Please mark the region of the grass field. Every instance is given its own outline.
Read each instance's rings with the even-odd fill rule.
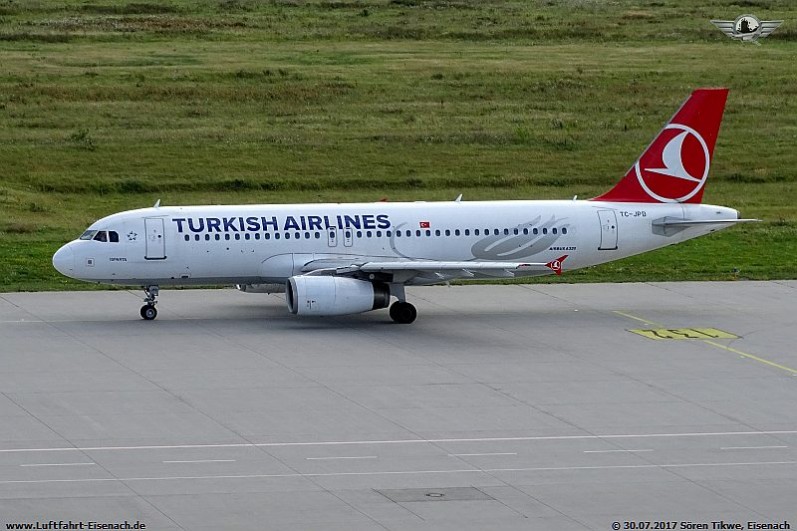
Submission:
[[[462,192],[466,199],[560,198],[591,197],[611,187],[693,88],[726,85],[731,91],[704,201],[739,208],[745,216],[765,220],[652,253],[572,273],[551,281],[596,281],[797,278],[797,4],[789,0],[642,1],[428,1],[424,0],[336,1],[173,0],[168,2],[0,0],[0,291],[91,288],[60,276],[50,265],[51,254],[96,219],[116,211],[152,205],[159,197],[164,204],[239,203],[452,199]],[[731,19],[743,13],[786,22],[759,46],[732,42],[708,22],[710,18]]]

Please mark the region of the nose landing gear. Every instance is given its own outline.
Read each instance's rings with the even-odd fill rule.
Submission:
[[[144,300],[145,304],[141,307],[140,312],[142,319],[147,320],[154,320],[157,316],[157,311],[155,307],[157,303],[157,297],[159,293],[159,286],[147,286],[145,289],[145,298]]]

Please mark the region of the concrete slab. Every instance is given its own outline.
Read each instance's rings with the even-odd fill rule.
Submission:
[[[115,522],[140,520],[151,529],[409,530],[530,529],[610,529],[613,521],[797,522],[797,354],[793,316],[797,314],[796,281],[758,282],[433,287],[408,290],[419,311],[419,320],[409,327],[390,324],[385,312],[327,319],[300,320],[288,314],[280,296],[250,295],[231,290],[163,290],[156,322],[139,320],[140,294],[131,291],[0,294],[0,517],[4,523],[58,520]],[[637,328],[686,328],[713,327],[735,334],[739,339],[655,341],[628,331]],[[380,495],[403,490],[485,493],[432,503]]]

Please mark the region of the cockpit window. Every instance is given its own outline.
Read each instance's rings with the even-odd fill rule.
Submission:
[[[115,231],[109,231],[108,233],[109,237],[109,241],[113,243],[118,243],[119,241],[119,236],[117,232]]]
[[[96,241],[105,242],[107,242],[107,232],[105,231],[98,231],[96,235],[92,238]]]
[[[82,240],[90,240],[94,238],[94,237],[97,232],[96,230],[87,230],[81,235],[79,239]]]

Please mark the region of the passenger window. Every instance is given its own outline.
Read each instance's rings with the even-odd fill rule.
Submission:
[[[461,234],[459,229],[455,229],[455,236],[460,236],[460,234]]]
[[[185,235],[184,238],[185,241],[190,241],[190,237],[189,235]]]
[[[538,230],[537,228],[533,228],[533,234],[536,235],[538,234]]]
[[[547,234],[548,233],[548,229],[547,228],[543,228],[542,231],[543,234]]]
[[[561,231],[563,235],[564,234],[567,234],[567,228],[565,228],[563,227]]]
[[[210,240],[210,236],[209,234],[205,234],[205,241],[209,241]]]
[[[420,230],[416,230],[416,237],[420,237],[421,236],[421,232]]]
[[[107,232],[105,231],[98,231],[96,235],[92,238],[96,241],[105,242],[107,242]]]
[[[499,235],[500,232],[499,229],[494,229],[494,235]]]
[[[504,235],[508,235],[509,233],[509,229],[507,229],[505,228],[503,232],[504,232]]]
[[[215,240],[219,241],[220,239],[220,234],[215,234]]]
[[[466,228],[464,232],[465,236],[469,236],[470,235],[470,231],[471,230],[467,229]]]
[[[474,232],[475,235],[478,236],[480,235],[480,231],[479,229],[475,229]]]
[[[553,234],[557,234],[557,228],[553,228],[552,231]]]
[[[426,230],[425,233],[427,237],[430,236],[431,236],[431,230]]]
[[[529,232],[528,228],[524,228],[523,230],[523,234],[528,236]]]
[[[435,230],[435,235],[439,237],[440,235],[441,237],[441,231],[438,229]]]
[[[376,231],[376,237],[380,237],[382,236],[382,232],[380,231]]]
[[[519,233],[519,229],[515,228],[513,232],[514,232],[515,235],[518,235]]]

